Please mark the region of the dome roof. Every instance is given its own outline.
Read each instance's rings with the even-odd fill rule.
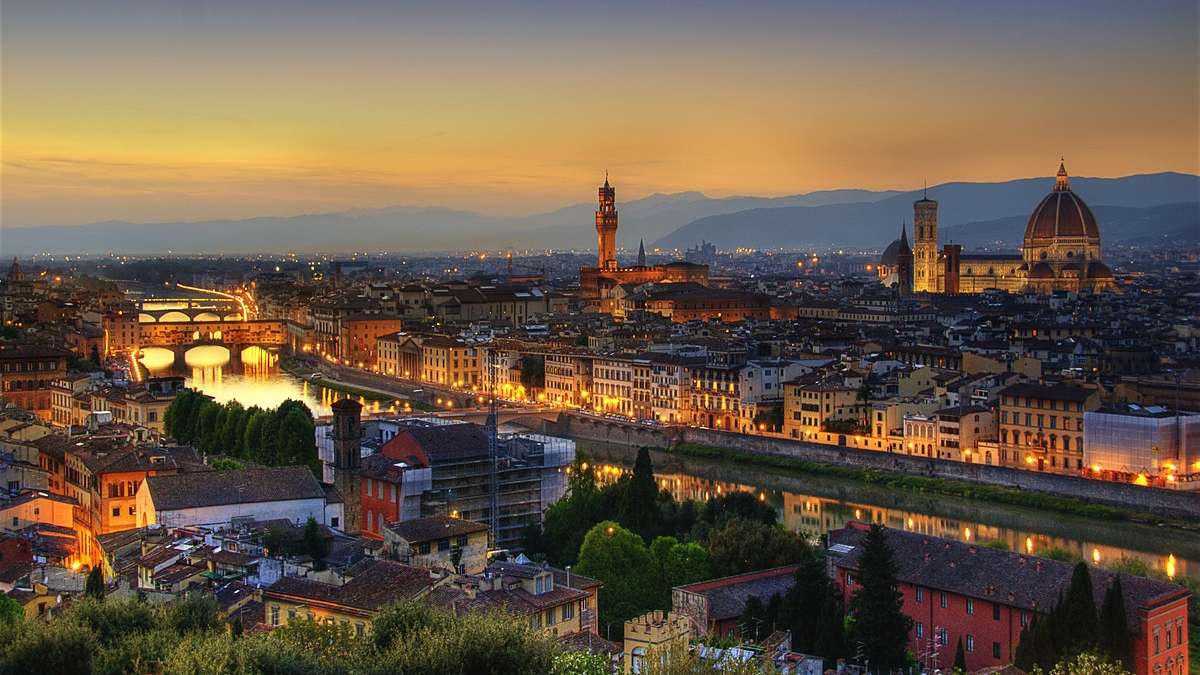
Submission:
[[[896,239],[885,249],[878,264],[893,267],[896,265],[900,247],[900,240]]]
[[[901,237],[891,243],[884,251],[880,259],[880,265],[885,265],[891,267],[897,267],[900,256],[912,257],[912,250],[908,243],[906,232],[906,228],[902,227],[902,232]]]
[[[1113,275],[1109,267],[1103,263],[1098,261],[1093,261],[1088,263],[1087,268],[1087,277],[1092,278],[1112,278]]]
[[[1065,167],[1061,163],[1054,190],[1043,199],[1033,211],[1027,223],[1024,238],[1027,243],[1033,240],[1050,240],[1061,237],[1085,237],[1099,241],[1099,230],[1094,216],[1088,206],[1070,189]]]
[[[1052,279],[1055,277],[1054,272],[1050,265],[1044,262],[1040,262],[1035,264],[1029,274],[1029,279]]]

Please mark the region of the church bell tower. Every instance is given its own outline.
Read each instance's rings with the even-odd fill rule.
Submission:
[[[615,207],[615,189],[610,184],[606,174],[604,183],[598,190],[598,209],[595,213],[595,220],[598,237],[598,267],[602,270],[612,270],[617,268],[616,249],[615,238],[618,225],[618,213]]]
[[[941,293],[941,276],[939,267],[937,226],[938,222],[938,201],[929,199],[925,193],[922,198],[914,202],[913,283],[913,292]]]
[[[332,407],[333,415],[333,428],[331,437],[334,457],[334,484],[344,500],[342,529],[346,534],[357,535],[360,530],[361,520],[361,489],[359,476],[363,431],[360,417],[362,405],[352,399],[346,398],[334,403]]]

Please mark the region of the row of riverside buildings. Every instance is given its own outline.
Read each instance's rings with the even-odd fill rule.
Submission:
[[[1100,382],[1043,371],[1044,362],[1030,354],[996,354],[866,341],[858,354],[792,353],[763,347],[751,338],[719,339],[711,337],[645,345],[639,349],[597,349],[541,339],[502,337],[482,338],[413,331],[380,336],[373,374],[462,392],[485,394],[493,390],[501,398],[661,425],[685,425],[941,459],[1190,489],[1200,485],[1200,415],[1168,404],[1169,392],[1139,404],[1138,386],[1152,378],[1109,387]],[[541,371],[535,380],[523,371],[532,367]]]

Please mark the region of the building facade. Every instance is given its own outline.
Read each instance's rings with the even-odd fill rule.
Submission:
[[[708,266],[678,261],[664,265],[645,265],[644,258],[635,266],[620,267],[617,260],[616,234],[618,229],[618,212],[615,205],[615,190],[606,176],[604,184],[598,189],[598,205],[595,215],[598,245],[596,266],[580,268],[580,283],[583,296],[596,303],[614,287],[623,284],[638,285],[648,283],[692,282],[708,286]]]
[[[1091,210],[1071,188],[1065,165],[1060,163],[1053,190],[1034,208],[1027,222],[1020,254],[964,254],[960,245],[949,244],[938,251],[938,203],[925,196],[914,202],[914,241],[912,253],[913,271],[912,290],[919,293],[973,294],[993,289],[1015,292],[1051,293],[1057,291],[1082,292],[1100,292],[1114,289],[1115,282],[1112,272],[1102,260],[1099,228]],[[897,254],[900,248],[900,239],[887,248],[877,267],[878,277],[886,284],[899,283]]]

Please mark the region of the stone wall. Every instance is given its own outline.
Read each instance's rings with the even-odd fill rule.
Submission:
[[[547,433],[579,439],[636,447],[668,448],[680,442],[691,443],[759,455],[777,455],[830,465],[875,469],[913,475],[958,480],[990,485],[1011,487],[1045,494],[1083,499],[1091,502],[1178,518],[1200,518],[1200,493],[1153,488],[1001,467],[803,442],[784,438],[756,436],[696,428],[658,427],[563,413],[557,422],[545,425]]]

